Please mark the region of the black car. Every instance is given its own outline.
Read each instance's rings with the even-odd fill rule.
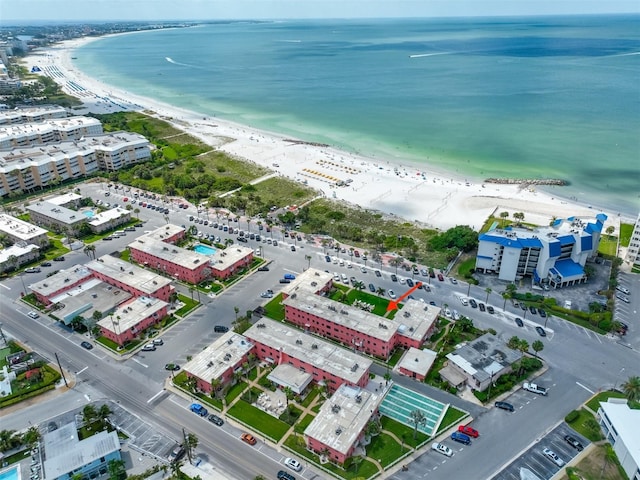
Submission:
[[[369,289],[373,294],[376,290],[374,284],[370,283],[368,286]]]
[[[515,323],[518,325],[516,326],[523,327],[523,322],[521,318],[517,317],[515,319]]]
[[[240,242],[248,243],[248,242],[247,238],[238,236],[236,239],[239,243]]]
[[[495,313],[493,312],[495,312],[493,307],[491,306],[487,306],[486,309],[488,313],[493,314]]]
[[[538,309],[538,311],[540,315],[542,318],[546,318],[547,316],[546,312],[544,310],[540,309]]]
[[[494,403],[495,407],[498,408],[512,412],[515,410],[512,404],[505,402],[499,401]]]
[[[53,258],[53,261],[59,261],[57,262],[65,261],[65,257],[63,256],[60,256]]]
[[[257,269],[259,271],[269,271],[269,267],[265,266],[262,266]]]
[[[407,278],[406,283],[409,287],[413,287],[414,285],[414,283],[412,279],[408,279]]]
[[[390,277],[393,282],[397,282],[397,276],[395,274],[391,274],[391,276]]]
[[[214,328],[214,332],[219,333],[224,333],[228,332],[229,328],[225,326],[221,325],[215,325]]]
[[[285,471],[282,470],[277,473],[277,479],[280,480],[296,480],[296,478],[291,474]]]
[[[279,283],[284,284],[289,284],[291,281],[288,279],[284,279],[284,278],[279,280]]]
[[[478,306],[477,302],[473,299],[469,299],[469,303],[472,308],[477,308]]]
[[[537,309],[533,306],[530,306],[529,309],[531,313],[531,314],[535,315],[537,313]]]
[[[582,451],[584,447],[583,446],[577,439],[572,436],[568,435],[564,435],[564,440],[570,445],[579,451]]]
[[[141,223],[136,223],[135,226],[137,228],[142,228],[143,226],[143,224]]]
[[[93,349],[93,345],[87,341],[82,341],[80,345],[84,348],[88,350],[89,350]]]
[[[167,363],[169,364],[165,364],[165,370],[172,371],[176,371],[180,370],[180,366],[177,364],[171,363]]]
[[[480,310],[480,311],[484,312],[486,309],[485,305],[483,304],[485,303],[479,303],[478,306]]]
[[[40,263],[41,268],[42,267],[48,267],[52,266],[52,263],[47,261]]]
[[[520,308],[524,311],[528,310],[527,309],[527,307],[525,303],[524,302],[520,304]]]
[[[374,272],[377,277],[381,277],[382,275],[380,271],[379,270],[375,270],[375,272]]]
[[[546,332],[542,327],[538,326],[535,328],[538,334],[543,337],[546,337]]]
[[[327,263],[331,263],[331,257],[329,255],[325,255],[325,260]]]
[[[208,416],[208,420],[218,426],[222,426],[224,423],[224,422],[221,418],[214,414],[211,414]]]

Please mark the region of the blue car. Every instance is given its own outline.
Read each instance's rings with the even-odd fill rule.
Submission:
[[[190,410],[194,413],[202,417],[207,417],[208,413],[207,409],[201,405],[197,403],[192,403],[190,406]]]
[[[285,275],[284,273],[284,279],[290,280],[294,280],[296,278],[295,275],[294,275],[290,273],[286,273]]]
[[[455,432],[451,434],[451,439],[457,442],[467,445],[471,444],[471,438],[467,435],[460,432]]]

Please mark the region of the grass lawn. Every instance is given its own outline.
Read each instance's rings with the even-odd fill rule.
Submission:
[[[395,350],[387,362],[390,367],[394,367],[398,362],[406,351],[404,348],[396,348]]]
[[[598,410],[600,402],[606,402],[608,398],[627,398],[623,393],[615,391],[606,391],[597,394],[589,400],[586,404],[589,408],[595,412]],[[628,401],[629,407],[633,409],[640,409],[640,402],[636,402]]]
[[[381,418],[381,422],[383,430],[386,430],[395,434],[399,438],[404,440],[405,444],[412,447],[416,447],[428,439],[429,437],[425,434],[419,431],[417,433],[415,440],[414,439],[414,429],[384,415]]]
[[[255,189],[253,192],[265,205],[300,205],[317,196],[318,192],[298,182],[282,177],[273,177],[253,185]]]
[[[468,414],[451,406],[449,406],[443,418],[438,431],[438,434],[447,429],[452,425],[459,422],[459,421],[469,415]]]
[[[605,255],[616,256],[617,249],[617,245],[618,237],[608,235],[604,234],[601,238],[598,249],[598,252]]]
[[[182,317],[186,316],[190,312],[197,307],[198,303],[199,304],[197,300],[193,300],[189,297],[185,296],[181,294],[178,294],[178,299],[185,305],[178,310],[177,310],[175,314]]]
[[[14,463],[19,462],[29,457],[32,451],[28,448],[26,450],[20,451],[10,455],[2,457],[2,463],[3,467],[10,465]]]
[[[288,424],[241,400],[240,400],[228,410],[228,415],[234,417],[270,438],[276,441],[281,439],[290,427]]]
[[[303,431],[308,427],[315,417],[316,416],[310,415],[312,414],[308,414],[298,421],[296,425]]]
[[[408,448],[405,445],[404,449],[394,438],[389,435],[381,432],[380,434],[371,438],[371,444],[367,448],[367,456],[368,456],[379,461],[383,468],[386,468],[405,452],[404,451]]]
[[[374,295],[360,290],[352,289],[348,293],[344,303],[351,305],[357,300],[370,304],[374,305],[373,313],[380,316],[384,316],[387,311],[387,308],[389,304],[389,300],[385,298]]]
[[[320,390],[316,387],[315,386],[312,390],[305,398],[301,403],[302,406],[307,407],[308,407],[315,398],[320,394]]]
[[[265,316],[275,320],[282,321],[285,317],[285,310],[282,304],[282,294],[278,294],[269,302],[265,306]]]
[[[599,427],[597,428],[590,428],[587,422],[591,420],[597,424],[597,422],[594,416],[584,408],[579,409],[579,416],[572,422],[568,424],[579,433],[593,442],[598,441],[602,439],[602,433]]]
[[[227,404],[229,404],[246,389],[247,385],[244,381],[240,381],[234,385],[230,388],[226,395],[226,400]]]
[[[634,224],[628,224],[622,223],[620,227],[620,244],[624,247],[628,247],[630,242],[634,227]]]

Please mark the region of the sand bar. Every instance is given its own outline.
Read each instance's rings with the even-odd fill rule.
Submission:
[[[182,109],[105,84],[80,72],[72,64],[73,51],[96,39],[92,37],[69,40],[46,49],[35,51],[23,61],[27,68],[37,65],[60,85],[64,91],[81,99],[85,107],[74,111],[80,115],[87,113],[110,113],[122,110],[142,111],[168,121],[178,128],[227,153],[255,162],[273,170],[279,174],[307,184],[319,190],[325,196],[429,226],[444,229],[457,225],[468,225],[478,230],[489,215],[497,211],[523,212],[527,222],[547,225],[552,217],[591,216],[604,211],[594,206],[580,205],[569,200],[547,194],[531,187],[522,189],[519,185],[487,184],[429,170],[428,166],[370,159],[329,147],[301,142],[293,142],[281,135],[256,129],[208,115]],[[617,212],[605,212],[609,218],[606,227],[613,225],[618,232],[620,217]],[[636,219],[623,219],[631,223]]]

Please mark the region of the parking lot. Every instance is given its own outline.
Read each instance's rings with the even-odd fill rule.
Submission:
[[[519,480],[523,478],[520,473],[527,469],[541,479],[545,480],[549,479],[562,468],[555,463],[543,454],[543,449],[548,448],[554,452],[564,464],[570,462],[579,452],[577,449],[567,443],[564,439],[564,435],[570,435],[580,442],[586,448],[590,442],[572,429],[567,424],[563,422],[542,438],[537,441],[497,475],[491,480]]]

